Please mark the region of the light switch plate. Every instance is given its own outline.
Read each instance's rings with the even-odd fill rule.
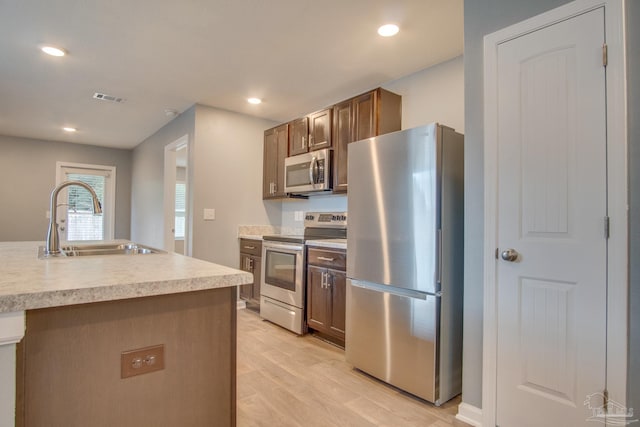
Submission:
[[[205,208],[203,212],[203,219],[206,220],[215,220],[215,209],[209,208]]]

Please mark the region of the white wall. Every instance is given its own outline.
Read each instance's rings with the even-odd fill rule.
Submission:
[[[274,122],[197,104],[195,116],[195,136],[191,153],[193,167],[191,171],[193,198],[193,227],[192,256],[237,268],[239,263],[237,231],[239,225],[250,224],[279,224],[281,216],[279,206],[262,201],[262,176],[263,142],[264,130],[274,126]],[[215,221],[203,221],[203,208],[214,208],[216,217]]]
[[[262,155],[264,130],[276,124],[270,121],[201,105],[195,105],[165,126],[134,149],[132,189],[132,239],[158,248],[163,246],[163,207],[164,147],[185,135],[189,138],[189,155],[192,168],[188,168],[192,234],[192,256],[232,267],[238,267],[238,249],[237,230],[239,225],[252,224],[270,224],[279,225],[281,217],[280,207],[262,202]],[[216,209],[216,220],[204,221],[202,213],[204,208]]]
[[[164,192],[164,147],[187,134],[191,144],[194,132],[195,107],[192,107],[170,122],[133,149],[131,193],[131,239],[137,242],[159,248],[164,248],[163,226],[164,216],[163,196]]]
[[[61,142],[40,140],[0,135],[0,241],[45,241],[48,223],[45,213],[49,208],[50,193],[56,184],[56,161],[63,161],[77,163],[107,165],[116,167],[115,238],[128,239],[130,234],[131,190],[131,164],[132,154],[131,150],[117,149]]]
[[[451,127],[460,133],[464,133],[464,68],[463,57],[459,56],[446,62],[428,68],[383,85],[387,89],[402,96],[402,129],[407,129],[435,122]]]
[[[632,0],[626,3],[627,20],[628,100],[629,161],[628,168],[630,176],[629,183],[629,202],[630,206],[629,217],[630,265],[630,306],[629,337],[628,398],[627,407],[636,409],[636,415],[640,410],[640,261],[640,197],[640,87],[638,83],[640,79],[640,28],[637,24],[640,20],[640,2]]]

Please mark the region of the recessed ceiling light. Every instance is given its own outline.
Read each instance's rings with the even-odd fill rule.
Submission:
[[[66,51],[63,49],[51,46],[40,46],[41,50],[48,55],[60,57],[65,55]]]
[[[252,104],[256,105],[261,103],[263,101],[259,98],[251,97],[253,98],[248,98],[247,101],[251,104]]]
[[[63,127],[63,129],[64,131],[72,133],[72,132],[76,132],[77,130],[76,128],[70,127]]]
[[[378,34],[381,36],[386,37],[390,37],[395,35],[399,32],[399,28],[397,25],[393,24],[386,24],[378,28]]]

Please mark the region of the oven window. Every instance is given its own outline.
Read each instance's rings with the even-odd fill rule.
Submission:
[[[296,254],[281,252],[270,249],[266,251],[265,278],[265,283],[291,291],[295,291],[296,263]]]

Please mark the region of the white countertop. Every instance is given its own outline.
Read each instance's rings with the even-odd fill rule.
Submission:
[[[315,240],[308,240],[304,243],[308,246],[313,246],[330,248],[341,249],[347,249],[347,239],[317,239]]]
[[[37,251],[42,242],[0,242],[0,313],[59,306],[177,293],[236,286],[253,282],[252,275],[243,271],[172,253],[164,253],[140,255],[115,255],[37,259]]]

